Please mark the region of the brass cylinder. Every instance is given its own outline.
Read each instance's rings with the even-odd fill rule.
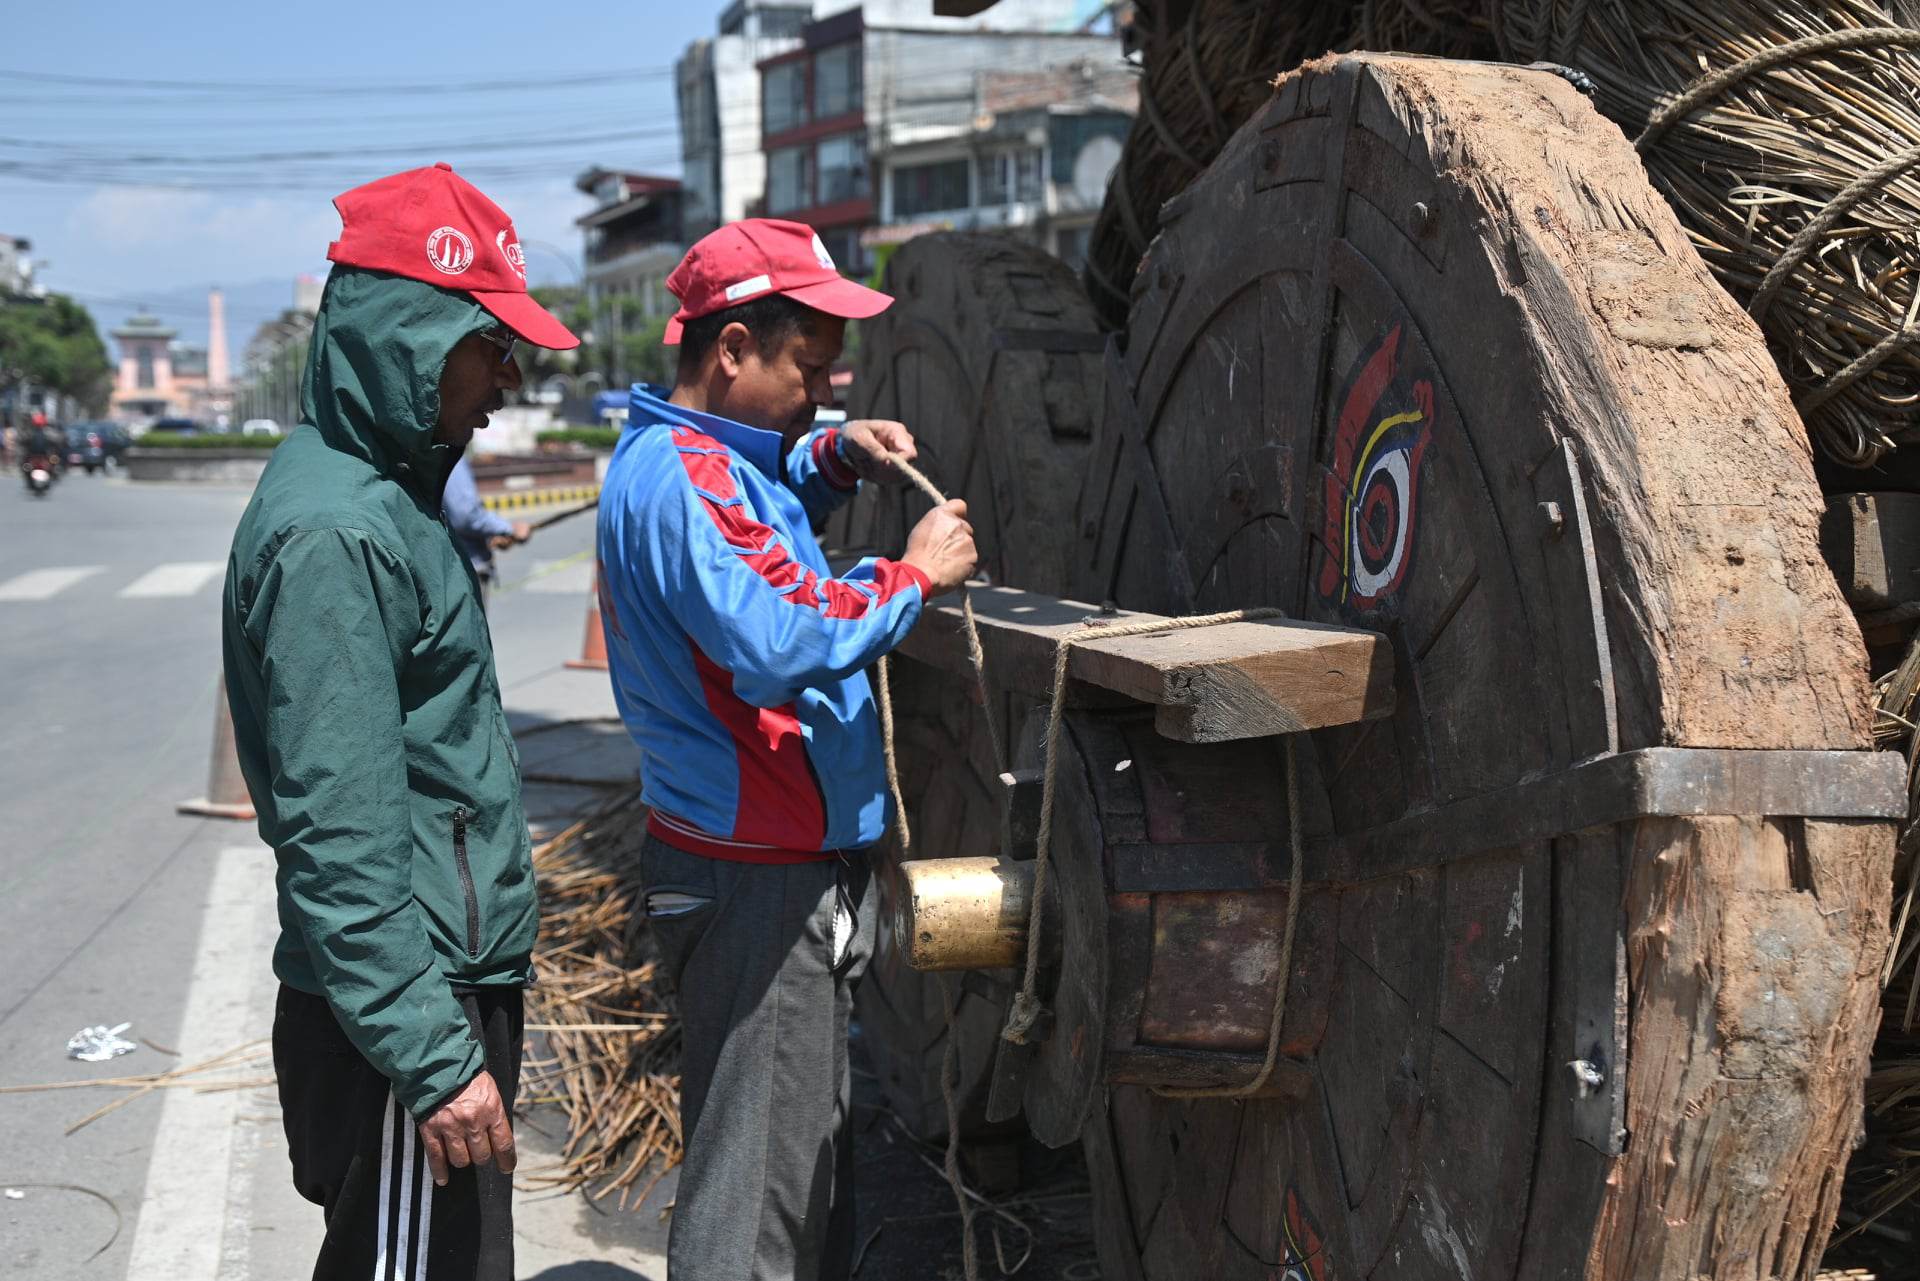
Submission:
[[[1006,968],[1019,964],[1025,949],[1034,865],[1030,862],[990,857],[911,860],[901,864],[903,891],[896,906],[895,936],[915,970],[930,971]]]

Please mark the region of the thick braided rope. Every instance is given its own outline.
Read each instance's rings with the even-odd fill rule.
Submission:
[[[1820,53],[1891,46],[1900,47],[1920,46],[1920,32],[1900,26],[1832,30],[1774,46],[1700,79],[1654,115],[1634,144],[1637,150],[1645,151],[1670,127],[1703,104],[1718,97],[1736,83],[1758,73],[1799,58]]]
[[[1822,236],[1842,217],[1881,186],[1920,164],[1920,144],[1916,144],[1886,159],[1847,185],[1812,219],[1799,230],[1764,277],[1747,310],[1756,322],[1763,321],[1787,275],[1802,263]]]
[[[1069,662],[1073,645],[1089,640],[1147,635],[1283,616],[1282,611],[1261,607],[1206,615],[1089,625],[1076,635],[1061,638],[1056,648],[1044,757],[1041,804],[1036,843],[1024,972],[1021,986],[1011,1005],[1001,1037],[1016,1044],[1025,1044],[1041,1012],[1037,989],[1044,900],[1049,880],[1053,804]],[[1297,868],[1300,854],[1296,844],[1294,855]]]

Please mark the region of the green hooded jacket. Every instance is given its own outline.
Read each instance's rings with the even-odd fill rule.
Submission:
[[[460,339],[495,322],[467,295],[380,272],[335,267],[316,318],[303,392],[303,421],[275,451],[235,532],[223,600],[223,662],[240,763],[258,812],[260,837],[276,852],[280,931],[273,968],[286,985],[325,997],[349,1037],[415,1117],[423,1117],[482,1070],[484,1057],[455,994],[460,987],[518,986],[527,983],[538,916],[518,757],[504,718],[489,634],[472,569],[441,516],[441,493],[458,451],[433,442],[443,364]]]

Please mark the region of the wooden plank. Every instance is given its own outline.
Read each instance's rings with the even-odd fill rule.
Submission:
[[[1084,640],[1075,646],[1068,673],[1073,680],[1159,707],[1155,728],[1165,736],[1184,742],[1223,742],[1345,724],[1390,715],[1394,703],[1391,648],[1382,635],[1358,629],[1275,618],[1153,635]],[[1106,618],[1093,606],[1011,588],[979,586],[971,594],[989,674],[996,685],[1041,694],[1049,693],[1056,645],[1087,632],[1086,622],[1152,621],[1162,616],[1122,611]],[[970,673],[959,603],[941,603],[929,608],[897,652],[949,672]]]
[[[1820,530],[1821,550],[1849,602],[1857,607],[1880,609],[1920,600],[1920,493],[1855,493],[1830,496]]]
[[[1896,753],[1804,750],[1651,748],[1597,759],[1562,772],[1408,816],[1376,828],[1307,841],[1307,876],[1310,881],[1352,882],[1445,863],[1489,849],[1655,816],[1743,815],[1889,819],[1905,815],[1905,761]],[[1269,855],[1269,874],[1279,876],[1286,860]]]

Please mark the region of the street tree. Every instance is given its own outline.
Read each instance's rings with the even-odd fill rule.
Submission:
[[[106,351],[87,309],[67,295],[52,293],[40,298],[0,294],[0,391],[12,390],[28,384],[79,400],[91,413],[103,413],[111,390],[110,367]]]

